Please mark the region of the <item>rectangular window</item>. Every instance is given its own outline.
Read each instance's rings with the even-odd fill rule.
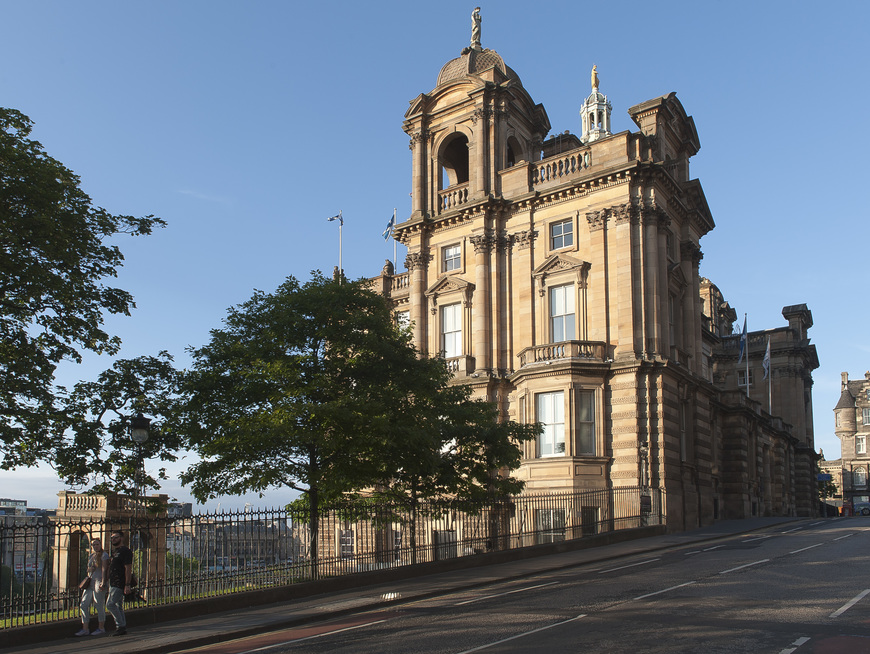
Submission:
[[[574,284],[570,284],[550,288],[550,310],[551,342],[558,342],[572,340],[576,337],[575,318],[575,305]]]
[[[738,370],[738,386],[746,386],[746,369]],[[751,368],[749,371],[749,384],[751,387],[754,383],[754,372]]]
[[[870,424],[870,408],[863,408],[862,412],[863,424],[866,425]]]
[[[441,312],[442,351],[445,358],[452,358],[461,356],[462,350],[461,303],[457,303],[443,306]]]
[[[867,450],[866,449],[866,435],[856,435],[856,454],[866,454]]]
[[[565,428],[564,391],[544,393],[536,395],[536,409],[537,421],[543,425],[543,433],[539,436],[538,445],[538,457],[564,456],[565,452]]]
[[[576,395],[577,428],[577,453],[583,455],[596,455],[595,438],[595,425],[594,418],[595,412],[594,407],[595,395],[594,391],[578,391]]]
[[[560,542],[565,540],[566,532],[565,512],[564,509],[536,509],[537,536],[537,544]]]
[[[564,221],[550,224],[550,245],[553,250],[573,246],[573,220]]]
[[[399,311],[395,313],[398,326],[402,329],[407,329],[410,325],[410,311]]]
[[[461,253],[460,245],[456,244],[442,248],[442,272],[448,272],[454,270],[458,270],[460,267]]]
[[[341,529],[339,533],[340,559],[352,559],[354,555],[354,533],[353,529]]]

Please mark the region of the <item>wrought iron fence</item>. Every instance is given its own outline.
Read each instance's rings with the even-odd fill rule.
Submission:
[[[81,593],[77,585],[85,575],[90,541],[97,537],[108,545],[110,532],[119,528],[128,533],[141,605],[166,604],[292,584],[315,579],[397,567],[586,537],[604,532],[665,523],[663,493],[659,489],[622,488],[598,491],[540,495],[528,494],[485,502],[452,501],[420,502],[415,505],[368,500],[348,501],[324,507],[314,525],[303,507],[203,514],[186,517],[150,517],[136,521],[0,517],[0,629],[77,618]]]

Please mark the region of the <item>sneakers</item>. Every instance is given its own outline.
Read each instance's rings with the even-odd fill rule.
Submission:
[[[82,629],[75,633],[74,635],[78,637],[84,636],[88,636],[90,633],[88,629],[86,628],[82,628]]]
[[[106,632],[102,629],[99,628],[89,634],[92,636],[95,636],[104,635]]]
[[[125,627],[118,627],[112,634],[112,636],[122,636],[127,634],[127,631]]]

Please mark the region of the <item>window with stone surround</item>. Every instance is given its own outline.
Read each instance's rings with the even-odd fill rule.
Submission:
[[[441,345],[444,358],[452,358],[462,356],[462,329],[461,322],[462,318],[461,303],[448,304],[441,308]]]
[[[550,246],[551,250],[560,249],[573,246],[573,222],[571,219],[550,224],[549,228],[550,236]]]
[[[856,455],[866,454],[867,450],[866,449],[866,435],[856,435]]]
[[[566,526],[565,513],[564,509],[536,509],[537,544],[543,544],[564,541],[566,536]]]
[[[354,533],[353,529],[340,529],[338,534],[339,538],[340,554],[341,559],[352,559],[354,556]]]
[[[565,444],[565,422],[564,391],[550,392],[536,394],[536,421],[541,423],[543,430],[538,439],[537,456],[540,458],[558,456],[564,456],[566,451]]]
[[[459,244],[453,244],[442,248],[442,272],[448,272],[460,269],[461,265],[461,248]]]
[[[410,325],[410,311],[397,311],[395,315],[397,324],[401,329],[407,329]]]
[[[579,455],[596,455],[595,418],[595,395],[594,391],[581,390],[576,392],[576,436],[577,446],[576,453]]]
[[[867,482],[867,474],[865,468],[861,467],[853,469],[853,482],[854,486],[858,488],[862,488],[866,486]]]
[[[746,386],[746,369],[738,369],[738,386]],[[749,384],[751,387],[754,383],[754,373],[753,369],[749,369]]]
[[[549,302],[551,342],[558,342],[576,339],[576,317],[574,284],[568,284],[549,288]]]
[[[870,408],[863,408],[862,413],[862,421],[864,425],[866,425],[870,424]]]

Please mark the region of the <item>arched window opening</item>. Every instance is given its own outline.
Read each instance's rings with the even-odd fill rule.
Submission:
[[[512,136],[508,138],[506,146],[506,158],[505,167],[508,168],[515,166],[520,161],[524,159],[524,152],[520,143],[516,137]]]
[[[441,184],[442,188],[469,182],[469,163],[468,140],[464,135],[459,134],[443,146],[439,160],[441,168]]]
[[[854,470],[853,475],[853,482],[856,487],[862,487],[866,486],[867,482],[867,475],[865,470],[862,466]]]

